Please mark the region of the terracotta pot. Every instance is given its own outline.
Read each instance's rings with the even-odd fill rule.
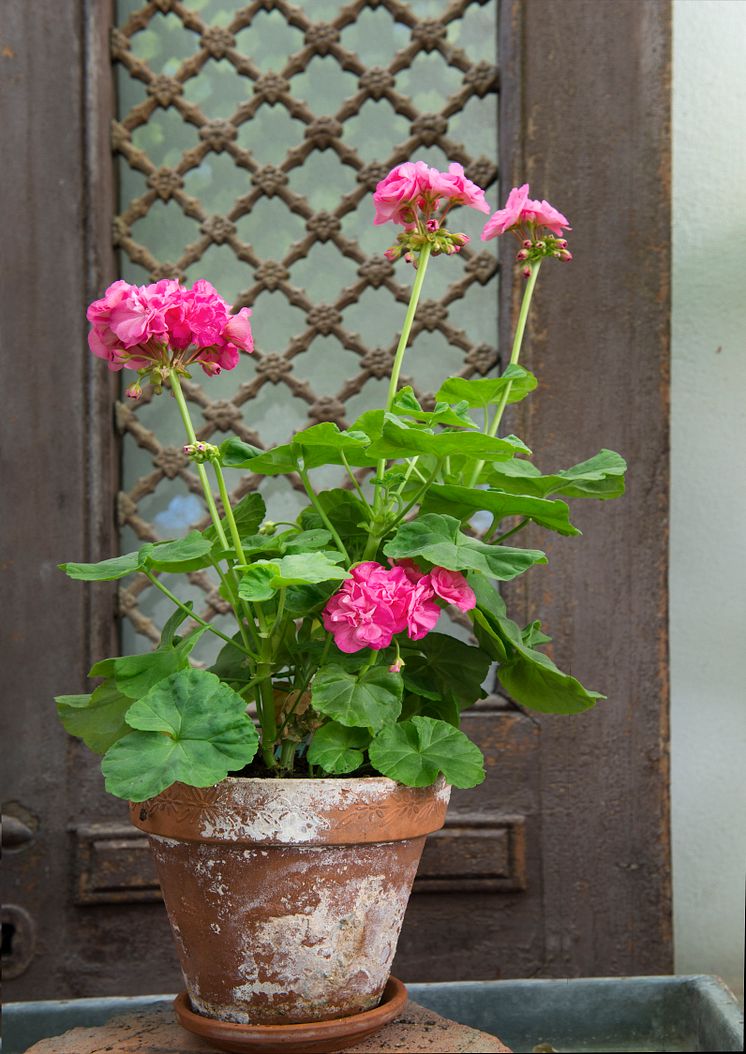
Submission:
[[[323,1021],[369,1010],[378,1004],[387,980],[411,888],[427,834],[443,826],[450,790],[442,781],[429,788],[407,788],[384,777],[342,779],[229,779],[203,790],[176,784],[153,799],[131,805],[131,821],[149,836],[191,1003],[197,1012],[223,1021],[267,1025]]]

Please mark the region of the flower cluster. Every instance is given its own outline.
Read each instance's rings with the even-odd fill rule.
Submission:
[[[404,260],[417,266],[419,252],[428,244],[432,255],[457,253],[470,239],[466,234],[449,232],[443,223],[451,207],[464,205],[489,213],[484,190],[465,177],[462,165],[451,163],[446,174],[418,160],[397,165],[377,186],[374,195],[375,213],[374,224],[380,224],[391,221],[404,227],[397,240],[384,254],[392,262],[403,256]],[[546,256],[569,262],[572,256],[562,235],[564,229],[571,229],[566,217],[545,200],[529,199],[529,184],[511,190],[504,208],[495,212],[484,226],[481,238],[485,242],[510,231],[523,243],[516,258],[522,264],[525,278],[532,274],[532,266]]]
[[[125,367],[137,370],[159,387],[171,368],[185,373],[189,365],[198,363],[209,376],[236,367],[241,351],[250,353],[253,349],[249,308],[244,308],[232,316],[227,304],[208,281],[198,280],[190,290],[171,278],[139,287],[120,280],[112,284],[101,299],[91,303],[86,316],[92,325],[89,335],[89,347],[95,355],[107,361],[110,370],[119,370]],[[128,390],[129,395],[136,398],[140,393],[139,382]]]
[[[448,172],[442,172],[419,161],[399,164],[378,184],[374,195],[375,215],[374,224],[381,224],[390,221],[403,226],[405,230],[398,236],[397,241],[385,254],[392,261],[404,254],[406,262],[415,262],[413,254],[421,250],[426,243],[430,244],[432,255],[457,253],[470,239],[464,233],[451,233],[442,224],[450,209],[459,205],[465,205],[486,213],[490,211],[483,190],[465,176],[463,167],[456,163],[449,164]]]
[[[433,629],[440,615],[440,607],[436,598],[453,604],[463,611],[471,610],[476,604],[475,596],[462,574],[438,566],[424,574],[412,561],[406,560],[389,569],[371,560],[351,569],[351,577],[327,603],[323,613],[323,627],[333,634],[337,647],[343,652],[352,653],[365,648],[380,650],[389,646],[395,634],[406,631],[411,640],[419,640]]]
[[[567,241],[562,237],[563,229],[572,230],[566,217],[545,200],[538,201],[529,198],[529,185],[525,184],[518,188],[513,188],[508,197],[505,207],[495,212],[487,222],[482,232],[482,240],[486,241],[508,232],[513,233],[521,243],[521,248],[515,258],[524,265],[524,277],[530,277],[531,265],[548,256],[564,261],[572,260],[572,256],[567,247]]]

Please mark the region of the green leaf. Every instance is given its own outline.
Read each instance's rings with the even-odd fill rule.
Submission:
[[[433,484],[429,489],[422,510],[428,512],[455,514],[462,519],[473,509],[487,510],[500,519],[510,516],[523,517],[563,535],[577,535],[582,533],[569,522],[569,509],[565,502],[493,490],[486,490],[461,486]]]
[[[400,714],[403,683],[400,674],[390,673],[386,667],[374,667],[361,673],[348,672],[339,664],[331,664],[321,668],[313,681],[312,692],[312,704],[315,709],[345,726],[368,728],[376,730],[396,721]]]
[[[209,554],[213,546],[213,541],[195,529],[183,538],[167,542],[155,544],[150,543],[142,547],[140,551],[143,566],[164,572],[188,572],[202,569],[210,564]]]
[[[273,583],[279,571],[278,564],[262,560],[254,563],[241,577],[238,584],[238,594],[240,598],[255,602],[261,602],[269,600],[276,594],[276,588]]]
[[[189,654],[205,630],[201,625],[175,646],[162,647],[152,652],[106,659],[95,664],[89,672],[88,677],[103,677],[113,679],[120,692],[131,699],[138,699],[160,681],[189,665],[188,658]]]
[[[515,655],[505,664],[498,667],[497,676],[507,693],[517,702],[531,709],[551,714],[571,714],[583,712],[593,706],[597,700],[607,698],[600,693],[588,690],[575,678],[560,671],[546,655],[525,646],[517,650]]]
[[[125,715],[132,703],[132,699],[124,695],[109,681],[98,687],[92,694],[84,695],[60,696],[55,699],[58,715],[66,731],[70,734],[81,739],[89,749],[98,754],[104,754],[114,742],[131,731],[125,720]]]
[[[135,731],[117,741],[106,754],[102,766],[108,793],[134,801],[142,801],[159,793],[177,781],[196,787],[212,786],[232,771],[239,770],[253,759],[258,745],[258,736],[241,697],[215,675],[203,670],[190,669],[178,672],[155,686],[126,712],[127,722]]]
[[[62,563],[57,566],[74,580],[91,581],[109,581],[118,579],[142,570],[142,559],[139,551],[104,560],[97,563]]]
[[[625,489],[624,475],[626,470],[626,463],[620,455],[605,448],[592,458],[573,467],[554,474],[544,475],[531,463],[518,458],[486,467],[480,476],[480,480],[500,489],[514,493],[543,497],[550,494],[571,498],[590,498],[606,500],[621,496]]]
[[[283,552],[287,554],[305,553],[324,548],[328,545],[332,537],[329,531],[325,529],[316,529],[298,532],[284,532]]]
[[[336,488],[319,492],[317,498],[325,513],[351,553],[363,549],[368,539],[368,533],[366,526],[368,519],[367,511],[361,500],[350,492],[341,488]],[[305,529],[320,529],[324,524],[317,510],[311,506],[303,510],[299,519]]]
[[[386,555],[395,559],[421,556],[435,565],[444,567],[450,570],[478,570],[493,578],[504,581],[513,579],[533,565],[547,562],[546,556],[540,551],[514,548],[487,544],[461,533],[459,520],[452,517],[435,514],[427,514],[401,525],[392,539],[382,549]]]
[[[261,494],[255,491],[247,494],[240,500],[232,510],[240,538],[253,536],[266,516],[266,506]],[[204,530],[204,536],[214,543],[217,539],[217,533],[213,524]],[[230,538],[230,530],[226,518],[222,516],[221,521],[225,534]]]
[[[237,632],[231,640],[237,643],[227,643],[223,645],[214,664],[208,669],[223,681],[230,682],[247,682],[250,678],[251,669],[249,656],[241,648],[243,643],[241,633]]]
[[[351,577],[349,572],[338,566],[337,560],[341,558],[341,554],[328,554],[324,552],[308,552],[288,555],[281,558],[278,564],[279,572],[274,584],[278,588],[292,585],[313,584],[330,581],[343,581]]]
[[[220,462],[224,467],[244,469],[250,468],[250,463],[252,459],[265,453],[262,449],[247,443],[235,437],[230,437],[220,444]]]
[[[515,622],[507,617],[504,602],[490,585],[478,576],[470,576],[469,582],[475,592],[481,615],[475,619],[481,628],[479,638],[484,647],[488,646],[483,634],[488,634],[499,648],[497,676],[505,691],[519,704],[541,712],[559,714],[579,713],[593,706],[597,700],[606,698],[599,693],[588,690],[575,678],[560,671],[550,659],[527,642],[537,643],[544,637],[533,623],[522,632]]]
[[[364,761],[363,751],[370,743],[370,735],[367,729],[346,727],[334,721],[330,721],[315,732],[307,754],[307,759],[310,764],[319,766],[326,772],[333,774],[344,774],[358,769]]]
[[[441,771],[448,783],[461,788],[471,788],[485,779],[483,758],[480,750],[465,734],[444,721],[416,715],[410,720],[382,729],[373,739],[369,748],[369,755],[372,765],[383,774],[409,786],[427,786],[434,783]]]
[[[187,618],[189,613],[193,610],[193,601],[185,601],[185,607],[189,610],[186,611],[181,608],[177,608],[167,620],[161,632],[161,636],[160,647],[174,646],[176,633],[179,628]]]
[[[326,603],[332,594],[337,590],[338,585],[335,581],[318,585],[306,585],[292,586],[287,588],[285,599],[285,611],[289,618],[294,619],[301,618],[319,611]]]
[[[509,386],[508,404],[519,402],[537,387],[537,381],[533,374],[519,365],[511,363],[502,376],[495,378],[485,378],[467,379],[460,377],[453,377],[446,380],[437,393],[436,399],[451,403],[463,401],[472,408],[484,408],[499,402],[505,390]]]
[[[368,448],[369,454],[378,457],[403,457],[426,455],[442,458],[452,455],[474,460],[497,461],[513,457],[518,450],[531,453],[523,444],[517,449],[515,442],[484,435],[480,432],[456,431],[443,431],[435,434],[420,428],[410,426],[389,413],[384,420],[381,437],[373,441]]]
[[[338,566],[335,560],[330,559],[328,555],[322,552],[310,552],[288,555],[274,561],[257,561],[241,576],[238,588],[239,596],[252,601],[261,601],[270,599],[277,590],[290,586],[321,583],[329,581],[343,581],[351,576],[348,572]]]
[[[275,448],[252,460],[242,467],[250,468],[252,472],[268,475],[284,474],[297,471],[300,464],[307,470],[327,465],[342,465],[346,459],[351,466],[374,466],[377,460],[367,455],[368,437],[362,433],[344,432],[331,422],[322,422],[297,433],[290,443]]]
[[[491,661],[488,654],[480,648],[465,643],[450,635],[432,632],[412,646],[421,654],[411,654],[407,648],[405,655],[406,659],[403,671],[404,682],[407,689],[431,697],[435,688],[436,695],[451,695],[463,706],[470,706],[485,695],[482,685],[488,674]]]
[[[409,417],[431,427],[436,424],[447,426],[474,429],[478,426],[467,413],[468,408],[466,402],[460,402],[451,408],[446,402],[436,403],[434,411],[430,412],[423,410],[415,396],[411,386],[406,386],[398,390],[391,407],[391,412],[402,417]]]

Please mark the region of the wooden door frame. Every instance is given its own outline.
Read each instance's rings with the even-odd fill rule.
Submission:
[[[618,503],[575,503],[573,519],[587,535],[579,539],[536,540],[550,555],[550,565],[522,577],[507,593],[515,611],[540,615],[555,640],[553,655],[560,666],[609,696],[592,711],[575,718],[538,716],[541,726],[541,799],[546,976],[596,976],[671,972],[672,966],[669,787],[668,582],[671,134],[670,130],[671,10],[669,0],[501,0],[500,62],[502,92],[500,152],[503,191],[527,181],[536,197],[548,197],[571,218],[573,263],[543,269],[533,307],[524,360],[540,379],[539,390],[507,422],[536,452],[545,471],[577,463],[606,445],[621,452],[629,461],[628,492]],[[501,348],[507,349],[522,290],[513,280],[515,244],[502,239]]]
[[[550,196],[574,220],[574,263],[542,275],[526,358],[548,392],[530,401],[513,426],[539,450],[546,466],[572,464],[607,443],[628,455],[633,471],[625,501],[580,513],[587,538],[550,545],[551,568],[526,577],[511,593],[514,610],[540,610],[555,638],[558,663],[609,694],[610,700],[582,719],[541,718],[541,790],[545,853],[542,895],[547,926],[545,976],[665,972],[671,968],[667,681],[668,362],[670,219],[670,5],[668,0],[623,0],[600,6],[593,0],[501,0],[501,138],[502,188],[528,180],[536,194]],[[85,307],[116,274],[110,227],[116,184],[108,136],[114,90],[108,43],[113,11],[111,0],[83,0],[61,5],[55,0],[9,3],[0,49],[6,146],[6,238],[11,262],[3,281],[6,413],[2,417],[6,501],[12,512],[3,522],[13,633],[6,635],[6,793],[33,816],[51,796],[53,808],[27,845],[6,857],[6,898],[23,909],[31,890],[44,886],[28,936],[38,952],[26,971],[7,987],[10,999],[95,994],[97,965],[76,951],[77,933],[59,931],[60,905],[70,896],[74,879],[69,825],[79,821],[92,778],[69,776],[71,744],[53,715],[52,695],[83,689],[91,657],[107,653],[115,626],[115,588],[81,589],[54,570],[62,558],[97,560],[116,551],[119,450],[111,413],[117,380],[86,352]],[[511,245],[502,246],[502,347],[516,309]],[[580,390],[590,368],[606,381],[588,397]],[[87,989],[67,969],[78,956]]]

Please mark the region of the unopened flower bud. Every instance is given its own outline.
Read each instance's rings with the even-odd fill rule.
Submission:
[[[126,397],[135,400],[141,399],[142,393],[142,389],[139,380],[126,389],[125,393]]]
[[[389,261],[393,262],[397,260],[400,256],[402,251],[400,246],[393,246],[388,249],[383,254]]]
[[[525,249],[530,249],[532,248],[532,244],[531,240],[528,239],[523,241],[522,246]]]
[[[427,221],[426,226],[427,231],[431,233],[437,232],[440,228],[439,220],[432,218]]]
[[[520,262],[524,261],[524,260],[528,259],[529,254],[526,249],[521,249],[516,255],[516,260]]]
[[[536,243],[536,249],[540,251],[544,251],[546,248],[546,242],[542,240],[541,240]]]
[[[468,235],[462,232],[458,232],[451,235],[451,239],[455,245],[461,247],[469,243],[471,239]]]
[[[399,656],[393,664],[388,668],[388,672],[393,673],[399,673],[405,664],[403,659]]]
[[[408,252],[404,255],[404,261],[407,263],[413,263],[414,259],[412,253]]]
[[[527,279],[531,277],[532,271],[531,267],[527,266],[522,269],[522,273],[523,277]]]
[[[277,525],[274,521],[266,520],[259,528],[258,533],[261,535],[271,535],[275,532]]]
[[[566,249],[568,244],[567,240],[565,239],[558,239],[556,243],[558,247],[562,249]]]
[[[195,446],[192,444],[185,444],[182,449],[184,454],[188,456],[194,454],[195,450]]]
[[[559,257],[563,262],[567,262],[573,259],[572,253],[565,249],[559,252]]]

